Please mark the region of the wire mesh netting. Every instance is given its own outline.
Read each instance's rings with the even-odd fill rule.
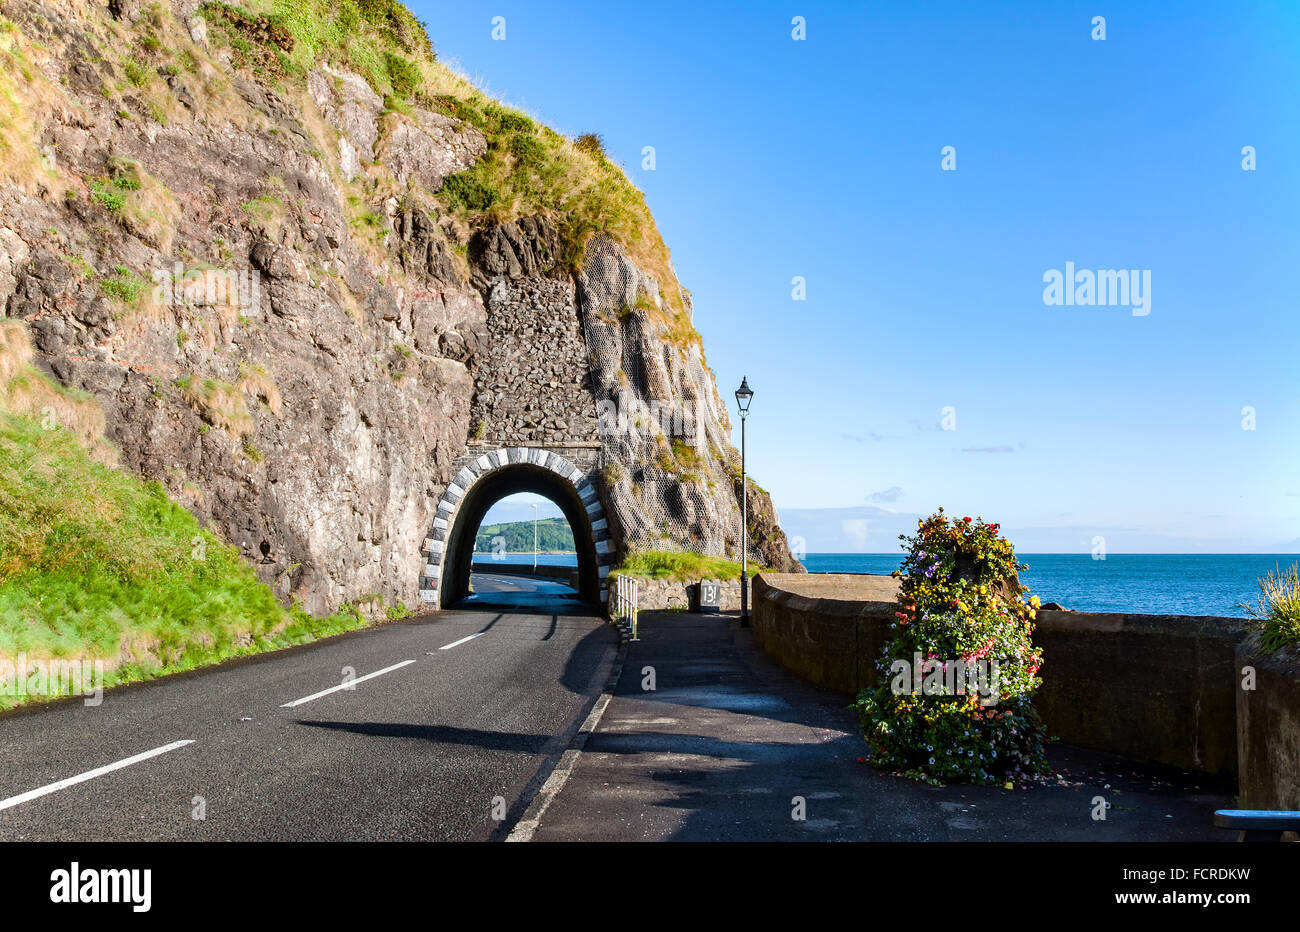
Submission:
[[[637,267],[614,241],[600,235],[589,242],[578,294],[594,395],[597,399],[602,475],[609,492],[611,520],[630,549],[683,550],[715,556],[739,557],[741,516],[735,492],[740,460],[730,444],[730,423],[692,330],[680,326],[682,314],[689,322],[690,301],[675,280],[665,285],[676,290],[682,311],[671,308],[655,279]]]

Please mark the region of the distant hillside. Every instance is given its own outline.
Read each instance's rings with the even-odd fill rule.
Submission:
[[[481,526],[476,537],[475,552],[482,553],[501,551],[508,553],[531,553],[534,549],[534,522],[529,520]],[[563,518],[548,518],[537,521],[537,549],[542,552],[575,552],[574,538],[570,527]],[[499,537],[504,539],[504,547],[494,544],[494,540]]]

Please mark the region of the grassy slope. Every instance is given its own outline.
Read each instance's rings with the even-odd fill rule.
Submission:
[[[740,562],[688,552],[662,551],[639,551],[628,555],[624,561],[612,571],[614,575],[624,575],[652,579],[680,581],[694,581],[703,579],[724,580],[739,580],[741,576]],[[752,562],[748,565],[748,572],[751,577],[766,569]]]
[[[93,460],[70,432],[60,428],[46,429],[28,417],[0,410],[0,657],[104,660],[107,685],[184,670],[235,656],[303,642],[366,624],[360,614],[349,610],[320,620],[300,610],[284,610],[235,549],[202,528],[191,514],[169,500],[159,484],[140,480]],[[0,707],[16,704],[15,697],[0,697]]]

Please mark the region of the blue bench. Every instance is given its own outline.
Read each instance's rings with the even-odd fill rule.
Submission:
[[[1233,810],[1225,809],[1216,811],[1214,815],[1214,824],[1221,828],[1239,830],[1238,840],[1244,842],[1273,842],[1280,841],[1284,831],[1300,832],[1300,811],[1270,810]]]

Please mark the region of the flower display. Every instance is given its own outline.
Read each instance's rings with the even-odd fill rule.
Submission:
[[[870,764],[938,784],[950,782],[1003,783],[1042,772],[1044,731],[1031,700],[1041,681],[1042,654],[1031,641],[1039,600],[1019,583],[1018,571],[1023,570],[1009,541],[999,535],[1000,526],[975,518],[949,519],[942,510],[919,522],[915,535],[900,535],[908,552],[894,575],[902,578],[892,635],[877,663],[878,683],[860,693],[854,705],[871,752]]]

